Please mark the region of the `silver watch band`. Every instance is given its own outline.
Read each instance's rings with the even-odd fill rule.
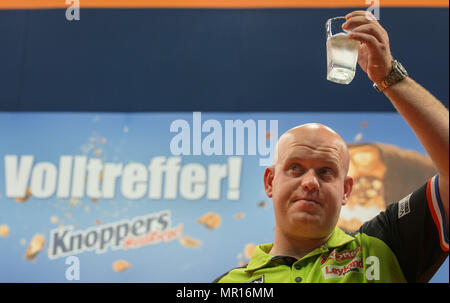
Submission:
[[[407,72],[401,64],[401,63],[396,60],[392,59],[392,69],[385,79],[379,82],[373,84],[373,87],[379,92],[380,92],[402,80],[408,76]]]

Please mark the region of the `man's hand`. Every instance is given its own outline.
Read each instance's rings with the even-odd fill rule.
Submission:
[[[424,88],[410,77],[404,79],[382,91],[389,99],[398,112],[410,126],[432,160],[439,174],[439,190],[447,228],[447,230],[449,226],[449,111],[443,104]],[[372,81],[377,82],[384,80],[392,68],[392,61],[388,33],[378,22],[373,15],[366,11],[355,11],[346,15],[346,21],[341,27],[346,30],[351,30],[348,38],[361,42],[358,57],[358,63]]]
[[[374,16],[369,11],[355,11],[345,15],[346,21],[342,26],[343,29],[351,31],[348,36],[351,39],[361,42],[361,43],[358,55],[358,62],[360,66],[372,82],[380,82],[389,74],[392,68],[392,58],[390,50],[389,39],[387,32],[378,22]]]

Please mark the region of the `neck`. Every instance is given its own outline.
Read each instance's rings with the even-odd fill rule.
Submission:
[[[299,259],[303,257],[315,249],[318,248],[327,242],[327,241],[331,236],[331,234],[325,237],[319,238],[307,238],[295,236],[287,235],[283,233],[277,228],[275,232],[275,237],[274,244],[269,254],[272,256],[290,256]]]

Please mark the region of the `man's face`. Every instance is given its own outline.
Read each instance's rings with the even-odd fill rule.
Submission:
[[[273,199],[274,210],[277,228],[284,234],[294,237],[313,239],[323,238],[331,234],[338,220],[341,206],[345,204],[351,191],[352,182],[351,178],[346,176],[348,156],[345,144],[339,136],[328,129],[312,125],[292,130],[279,141],[274,167],[266,169],[265,180],[266,193]]]

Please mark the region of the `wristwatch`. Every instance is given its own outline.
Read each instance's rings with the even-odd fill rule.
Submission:
[[[379,82],[373,84],[373,87],[379,92],[380,92],[389,87],[397,83],[402,80],[408,76],[408,74],[406,70],[400,62],[396,60],[392,60],[392,68],[391,72],[387,75],[385,79]]]

